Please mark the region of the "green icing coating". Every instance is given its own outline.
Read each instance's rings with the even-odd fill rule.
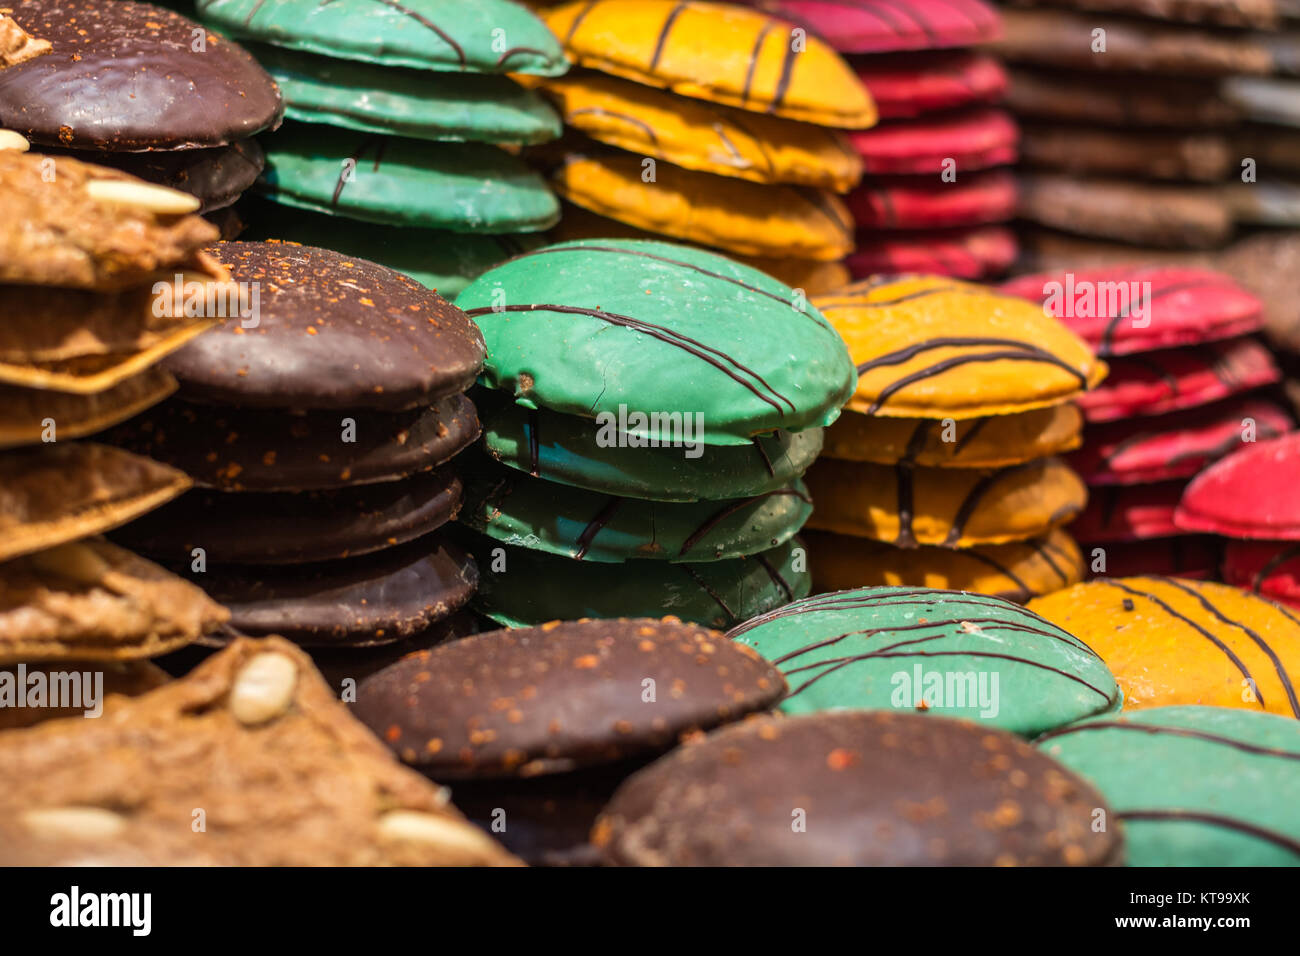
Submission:
[[[716,254],[664,242],[605,239],[560,243],[511,260],[477,278],[456,300],[482,327],[489,352],[481,383],[513,393],[518,404],[588,417],[633,412],[702,416],[704,442],[717,445],[745,445],[755,435],[780,429],[795,431],[832,423],[856,386],[856,370],[841,337],[817,310],[787,286],[765,274]],[[637,432],[660,440],[672,437],[666,427],[649,424]]]
[[[569,69],[559,41],[533,12],[509,0],[261,0],[198,0],[197,12],[205,22],[234,35],[312,53],[385,65],[427,70],[482,73],[524,73],[558,77]]]
[[[697,564],[639,560],[621,564],[580,562],[529,549],[514,548],[480,535],[464,532],[465,543],[477,559],[481,581],[474,605],[486,615],[508,627],[529,626],[557,619],[676,616],[680,619],[722,629],[808,594],[811,585],[799,538],[756,556]]]
[[[481,390],[474,396],[483,422],[483,447],[488,455],[504,465],[553,481],[598,492],[662,501],[690,501],[747,497],[781,488],[805,472],[822,449],[823,429],[811,428],[798,432],[779,431],[755,437],[750,445],[700,445],[698,457],[689,457],[682,447],[642,447],[638,436],[624,436],[611,442],[594,419],[557,413],[544,409],[529,409],[507,402],[493,402],[490,398],[504,393]]]
[[[728,636],[755,649],[784,673],[791,690],[779,708],[792,715],[841,708],[896,709],[968,719],[1029,737],[1089,716],[1118,711],[1123,697],[1108,667],[1081,641],[1025,608],[999,598],[963,592],[904,587],[869,587],[817,595],[741,625]]]
[[[448,299],[454,298],[475,277],[503,260],[541,244],[541,238],[532,234],[504,235],[472,235],[365,223],[342,217],[290,208],[254,199],[247,232],[241,239],[280,239],[326,248],[379,263],[409,276]]]
[[[268,163],[260,184],[265,195],[283,204],[371,222],[473,233],[526,232],[547,229],[558,220],[559,204],[540,176],[516,157],[492,145],[473,143],[445,143],[361,133],[325,125],[286,123],[278,132],[262,137]]]
[[[458,459],[458,470],[465,485],[465,500],[458,520],[500,542],[591,562],[623,562],[634,558],[677,562],[707,562],[736,558],[770,549],[790,539],[804,525],[812,511],[811,499],[802,481],[754,497],[729,500],[670,503],[596,493],[548,481],[481,460],[475,465]]]
[[[262,44],[249,44],[249,49],[280,86],[289,120],[338,126],[355,130],[433,140],[534,144],[558,138],[563,127],[557,113],[540,95],[503,76],[428,73],[322,57]]]
[[[1128,864],[1136,866],[1300,866],[1300,720],[1246,709],[1196,706],[1171,706],[1127,712],[1117,718],[1084,721],[1040,738],[1038,745],[1065,765],[1088,778],[1100,790],[1125,828]]]

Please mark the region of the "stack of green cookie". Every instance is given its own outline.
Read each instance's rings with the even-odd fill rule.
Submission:
[[[553,109],[535,92],[524,89],[504,74],[560,75],[568,66],[558,41],[533,13],[509,0],[409,0],[399,5],[360,0],[276,0],[199,0],[198,13],[208,23],[243,40],[280,85],[289,122],[263,141],[269,162],[260,191],[275,204],[249,210],[253,236],[306,242],[380,262],[448,295],[455,295],[475,274],[530,246],[527,235],[553,226],[559,216],[558,202],[541,177],[500,146],[540,143],[558,137],[562,124]]]
[[[713,626],[729,626],[809,593],[804,549],[794,537],[812,510],[801,476],[821,448],[821,427],[833,421],[854,387],[855,371],[843,341],[822,315],[785,284],[720,255],[658,241],[589,240],[559,244],[519,256],[477,278],[456,301],[482,328],[488,355],[476,397],[483,424],[483,456],[464,471],[465,503],[460,515],[481,568],[479,609],[504,625],[516,626],[562,618],[670,615]]]

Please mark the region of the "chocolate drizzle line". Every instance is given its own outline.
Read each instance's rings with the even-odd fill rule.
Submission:
[[[653,53],[648,65],[646,72],[653,73],[657,68],[665,48],[666,42],[675,22],[682,12],[687,8],[688,4],[684,2],[678,2],[672,9],[666,17],[657,38]]]
[[[1300,556],[1300,543],[1283,549],[1269,559],[1253,577],[1251,587],[1254,592],[1258,594],[1262,592],[1262,585],[1269,576],[1282,565]]]
[[[707,518],[684,541],[677,557],[682,557],[705,536],[724,520],[758,502],[774,496],[796,496],[808,504],[812,503],[810,497],[794,488],[782,488],[747,498],[736,500],[728,503]]]
[[[745,81],[742,91],[741,104],[747,103],[750,98],[754,76],[764,42],[777,23],[773,20],[765,23],[757,35],[750,57]]]
[[[1123,591],[1133,596],[1147,599],[1175,619],[1187,624],[1212,643],[1227,657],[1256,690],[1256,696],[1261,709],[1266,709],[1264,696],[1247,667],[1234,651],[1208,630],[1188,617],[1177,611],[1164,601],[1155,595],[1129,586],[1115,579],[1101,578],[1105,584]]]
[[[1088,731],[1106,729],[1139,731],[1154,736],[1173,736],[1203,741],[1230,747],[1251,754],[1300,761],[1300,752],[1293,752],[1253,744],[1225,736],[1187,728],[1145,724],[1132,721],[1119,721],[1105,720],[1065,727],[1050,731],[1040,736],[1037,741]]]
[[[352,170],[344,163],[335,185],[331,200],[331,206],[337,206],[348,180],[348,176],[369,149],[373,146],[377,147],[373,167],[373,172],[378,172],[386,149],[388,138],[382,135],[372,135],[366,137],[348,158],[353,163]]]
[[[1011,581],[1027,596],[1039,593],[1042,589],[1033,589],[1022,579],[1011,570],[1000,562],[976,549],[970,549],[960,553],[991,568]]]
[[[375,2],[394,10],[414,20],[437,35],[441,39],[453,50],[458,60],[458,64],[462,67],[467,66],[467,59],[463,49],[454,39],[426,17],[395,0],[371,0]],[[324,7],[335,1],[333,0],[321,0],[319,6]]]
[[[588,115],[600,116],[619,120],[639,129],[662,158],[662,152],[657,135],[650,124],[636,117],[602,107],[585,107],[568,112],[566,118],[572,126],[572,118]]]
[[[705,581],[692,567],[684,563],[679,563],[674,566],[681,568],[684,573],[688,575],[697,586],[708,594],[711,599],[723,610],[729,623],[737,621],[738,617],[729,607],[722,596]]]
[[[1056,563],[1053,559],[1050,543],[1045,539],[1032,539],[1027,542],[1059,578],[1064,583],[1069,580],[1068,576]],[[1062,558],[1065,555],[1057,555]]]
[[[770,458],[763,446],[759,436],[754,436],[750,440],[763,462],[766,469],[770,476],[775,477],[776,471]]]
[[[764,569],[770,578],[784,593],[787,601],[794,601],[794,593],[791,587],[780,573],[763,554],[756,554],[754,557]]]
[[[1199,279],[1186,282],[1174,283],[1151,291],[1149,295],[1143,297],[1142,305],[1146,306],[1159,299],[1177,292],[1197,288],[1221,286],[1222,282],[1216,279]],[[1131,314],[1133,303],[1111,317],[1100,339],[1097,351],[1099,356],[1106,356],[1110,354],[1113,340],[1120,323]]]
[[[895,466],[895,475],[899,529],[894,542],[899,547],[911,549],[919,546],[914,531],[914,468],[908,463],[901,461]]]
[[[590,546],[600,531],[613,519],[625,499],[618,496],[610,496],[602,508],[590,521],[576,540],[578,549],[574,556],[576,560],[583,560]]]
[[[965,526],[978,506],[995,484],[1005,477],[1019,472],[1042,467],[1042,461],[1030,461],[996,470],[981,477],[967,494],[954,517],[952,525],[943,546],[954,547],[963,535]]]
[[[975,420],[969,429],[957,441],[954,446],[953,453],[953,458],[957,458],[968,444],[976,437],[989,422],[990,418],[980,418]]]
[[[529,450],[529,473],[535,477],[540,477],[540,455],[539,414],[537,409],[529,409],[527,415],[527,430]]]
[[[674,330],[625,315],[567,305],[534,303],[502,306],[488,306],[465,310],[466,314],[472,317],[500,311],[513,312],[547,311],[588,316],[647,335],[680,349],[712,365],[775,409],[783,418],[786,413],[778,402],[764,394],[758,387],[747,381],[729,367],[724,362],[752,377],[778,399],[788,405],[791,412],[796,410],[794,403],[775,389],[756,371],[747,367],[725,353]]]
[[[1154,810],[1133,810],[1118,812],[1117,816],[1123,820],[1194,822],[1207,824],[1246,833],[1278,846],[1300,857],[1300,841],[1283,834],[1240,820],[1222,815],[1199,811],[1180,809],[1158,809]]]
[[[1195,598],[1205,610],[1221,622],[1230,626],[1237,628],[1247,635],[1270,659],[1287,695],[1288,701],[1294,716],[1300,717],[1300,705],[1294,685],[1285,667],[1275,651],[1258,633],[1243,623],[1229,618],[1199,592],[1177,580],[1170,578],[1154,578]]]

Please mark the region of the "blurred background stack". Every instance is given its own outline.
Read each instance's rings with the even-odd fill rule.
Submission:
[[[811,295],[845,284],[850,276],[842,261],[853,249],[853,220],[840,197],[859,181],[863,165],[844,130],[870,127],[877,117],[869,95],[844,61],[822,40],[786,20],[735,4],[697,3],[686,6],[666,0],[579,2],[536,5],[578,68],[562,79],[546,81],[540,90],[557,105],[570,131],[562,142],[530,152],[567,204],[555,238],[670,238],[721,251]],[[802,69],[791,70],[797,56]]]
[[[858,249],[848,262],[854,279],[877,273],[926,272],[975,279],[1001,274],[1016,259],[1015,235],[1004,225],[1015,216],[1016,182],[1007,167],[1017,157],[1018,128],[1007,112],[996,105],[1006,91],[1006,72],[989,53],[965,49],[990,42],[1002,33],[998,11],[981,0],[916,0],[906,3],[880,3],[873,0],[752,0],[757,6],[788,18],[823,36],[845,56],[877,103],[881,121],[875,128],[849,135],[854,148],[863,160],[866,179],[847,199],[858,229]]]

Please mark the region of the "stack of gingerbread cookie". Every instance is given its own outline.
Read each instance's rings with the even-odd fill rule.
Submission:
[[[910,0],[906,3],[848,0],[831,4],[816,0],[754,0],[759,6],[792,18],[845,54],[878,106],[881,124],[849,136],[863,162],[867,178],[847,199],[858,230],[858,249],[848,262],[855,279],[878,273],[920,272],[976,279],[1003,272],[1015,259],[1018,244],[1005,223],[1016,215],[1016,184],[1007,166],[1017,159],[1018,129],[1008,114],[996,106],[1006,89],[1006,72],[989,54],[965,49],[997,39],[1001,31],[998,11],[982,0]]]
[[[1013,64],[1009,101],[1024,123],[1021,211],[1024,218],[1040,226],[1075,235],[1168,249],[1216,249],[1230,240],[1237,222],[1274,221],[1288,206],[1286,190],[1268,183],[1279,168],[1271,149],[1262,151],[1238,136],[1242,97],[1227,94],[1244,77],[1248,86],[1274,71],[1285,56],[1267,32],[1280,26],[1276,3],[1242,3],[1235,0],[1199,0],[1195,3],[1151,2],[1136,8],[1123,0],[1013,0],[1004,11],[1005,35],[995,49]]]
[[[557,244],[519,257],[479,277],[456,301],[483,329],[488,356],[482,377],[483,461],[466,475],[466,504],[459,521],[468,526],[481,573],[479,608],[502,624],[516,626],[563,618],[639,616],[668,612],[688,621],[727,626],[808,593],[807,557],[795,536],[812,509],[801,476],[821,448],[821,427],[834,420],[853,389],[854,372],[843,342],[819,311],[774,278],[717,254],[668,243],[609,239]]]
[[[307,242],[382,263],[452,297],[482,270],[532,245],[528,235],[554,225],[559,205],[544,181],[511,152],[519,145],[546,141],[560,135],[560,120],[544,99],[513,81],[507,74],[555,76],[569,68],[558,42],[532,12],[509,0],[478,0],[471,4],[410,0],[402,4],[322,3],[317,0],[200,0],[197,11],[208,25],[242,39],[282,87],[289,121],[281,131],[263,139],[269,162],[259,191],[272,201],[249,210],[251,236]]]
[[[155,364],[213,324],[173,296],[174,282],[200,300],[225,294],[224,270],[199,250],[217,236],[214,227],[192,214],[199,200],[119,172],[70,159],[0,148],[0,404],[0,665],[17,664],[28,670],[70,668],[73,661],[94,661],[111,691],[144,690],[161,675],[142,661],[193,641],[224,622],[225,612],[191,584],[98,536],[173,499],[189,486],[186,476],[173,468],[87,438],[168,396],[177,383]],[[0,727],[33,721],[56,713],[43,702],[33,710],[10,710],[7,698]],[[27,677],[19,675],[19,697],[28,694]]]
[[[475,407],[462,393],[473,383],[484,357],[481,335],[466,315],[414,280],[371,262],[297,244],[228,242],[210,248],[251,299],[251,307],[169,357],[167,367],[180,383],[178,397],[118,427],[110,434],[113,442],[172,465],[191,477],[197,490],[117,532],[120,539],[178,569],[231,610],[234,629],[252,635],[276,634],[325,652],[351,649],[351,665],[365,666],[365,647],[381,649],[404,640],[429,643],[441,638],[474,591],[478,574],[464,551],[434,532],[461,508],[461,482],[446,462],[478,437]]]
[[[537,164],[550,168],[553,187],[568,203],[557,238],[671,238],[719,250],[810,294],[840,286],[849,278],[841,262],[853,249],[852,219],[840,197],[858,182],[863,166],[843,130],[870,127],[877,117],[870,97],[851,69],[828,44],[789,21],[740,5],[700,1],[638,0],[631,2],[573,0],[541,11],[579,69],[561,79],[547,81],[541,89],[558,107],[571,133],[558,147],[535,150]]]
[[[865,280],[814,301],[847,342],[858,373],[857,387],[840,419],[827,429],[824,452],[806,476],[815,504],[808,534],[815,588],[824,591],[883,584],[963,589],[1023,600],[1080,580],[1084,568],[1078,548],[1061,526],[1081,512],[1087,502],[1085,484],[1057,455],[1079,446],[1082,418],[1073,401],[1102,380],[1107,368],[1073,332],[1035,306],[984,287],[943,277],[912,276]]]
[[[1090,506],[1073,528],[1080,541],[1095,548],[1089,567],[1097,574],[1172,573],[1203,576],[1213,574],[1218,564],[1213,540],[1187,537],[1174,523],[1174,510],[1188,480],[1207,465],[1246,443],[1268,440],[1293,428],[1288,412],[1259,391],[1279,381],[1280,373],[1267,348],[1250,334],[1262,327],[1262,303],[1224,274],[1197,268],[1128,266],[1024,276],[1006,284],[1003,290],[1042,303],[1108,360],[1112,370],[1104,386],[1078,400],[1088,424],[1083,448],[1070,459],[1093,490]]]
[[[229,208],[263,171],[264,156],[253,135],[280,124],[284,106],[275,83],[246,50],[177,13],[148,3],[83,0],[19,0],[7,7],[9,30],[0,29],[0,47],[24,44],[26,53],[15,63],[0,48],[0,127],[19,131],[40,149],[120,169],[143,179],[190,193],[200,198],[202,211],[223,227],[238,231]]]

